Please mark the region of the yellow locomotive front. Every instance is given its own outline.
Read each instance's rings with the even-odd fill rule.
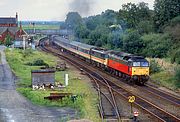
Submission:
[[[137,83],[143,84],[148,81],[149,77],[149,63],[146,59],[143,59],[139,60],[133,61],[132,66],[132,74],[131,74],[134,81],[139,82]]]

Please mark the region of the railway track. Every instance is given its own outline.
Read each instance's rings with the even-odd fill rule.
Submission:
[[[101,114],[102,121],[115,121],[119,122],[121,120],[120,113],[119,113],[115,98],[110,86],[109,85],[105,80],[103,81],[100,80],[90,74],[88,74],[92,79],[93,77],[93,80],[96,86],[95,87],[98,92],[99,100],[100,116]]]
[[[160,97],[174,104],[178,107],[180,107],[180,98],[179,97],[174,95],[170,93],[168,93],[153,87],[154,86],[146,85],[145,88],[147,91],[153,94],[155,94]]]
[[[171,114],[170,114],[167,112],[156,106],[144,99],[129,92],[123,88],[120,87],[109,81],[108,81],[110,85],[113,89],[115,91],[122,96],[127,99],[129,95],[130,96],[132,95],[136,96],[136,101],[135,103],[137,107],[139,107],[145,111],[153,116],[159,121],[172,121],[177,122],[175,121],[180,121],[180,119],[175,116],[174,116]],[[66,57],[58,53],[55,54],[55,55],[63,57],[67,60],[67,59],[73,61],[74,63],[74,60],[70,59],[67,58],[69,57]],[[81,68],[85,69],[88,73],[89,72],[89,68],[88,70],[87,68],[82,66]],[[102,78],[98,77],[98,79],[103,80]],[[53,52],[51,51],[51,53],[55,53]],[[82,64],[77,64],[80,65]],[[96,74],[91,74],[94,75]]]
[[[98,79],[94,76],[93,75],[92,76],[93,72],[85,70],[83,70],[86,74],[87,75],[93,80],[95,86],[94,87],[98,92],[99,105],[98,106],[99,111],[102,121],[110,122],[114,121],[112,122],[120,122],[121,119],[120,114],[118,110],[118,109],[114,95],[111,89],[111,88],[106,80],[102,78],[102,80]],[[77,68],[82,71],[82,67],[80,65],[76,64],[77,65],[73,65]],[[75,63],[69,60],[68,61],[69,63],[74,64],[75,64]],[[43,50],[43,51],[48,52],[48,50],[44,49]],[[96,73],[95,75],[98,76],[96,75],[100,76],[100,75]],[[65,57],[64,59],[66,60]]]
[[[129,84],[137,88],[137,86],[140,90],[141,88],[143,92],[144,91],[156,96],[160,97],[160,98],[169,102],[177,107],[180,107],[180,97],[172,94],[170,93],[168,93],[162,90],[160,90],[157,88],[151,85],[146,84],[143,86],[139,86],[135,84]],[[117,80],[121,79],[121,81],[127,84],[127,80],[126,82],[123,78],[120,78],[117,76],[113,74],[110,75],[114,75],[114,76]],[[110,73],[105,72],[107,71],[102,71],[103,73],[110,74]]]

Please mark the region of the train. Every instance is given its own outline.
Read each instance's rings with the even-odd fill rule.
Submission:
[[[75,41],[71,41],[67,39],[60,36],[52,36],[50,40],[53,45],[61,49],[61,51],[66,51],[71,53],[72,54],[81,58],[95,66],[99,67],[103,70],[108,71],[108,72],[113,74],[124,79],[126,79],[124,80],[131,83],[135,83],[143,85],[148,81],[149,77],[149,63],[144,57],[131,54],[119,51],[110,50],[94,46]]]

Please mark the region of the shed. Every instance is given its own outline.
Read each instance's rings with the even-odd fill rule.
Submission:
[[[51,70],[47,69],[49,70],[45,69],[41,69],[43,70],[33,70],[31,71],[32,85],[44,85],[42,84],[48,85],[52,84],[53,86],[55,83],[55,70]]]

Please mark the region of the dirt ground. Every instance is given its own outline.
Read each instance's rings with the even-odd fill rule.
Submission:
[[[18,93],[15,89],[15,85],[14,83],[15,81],[10,68],[6,61],[5,55],[3,50],[6,48],[4,46],[0,46],[1,59],[0,70],[0,122],[57,122],[63,120],[65,120],[68,116],[68,119],[73,119],[77,113],[78,112],[73,109],[67,108],[49,107],[45,107],[34,105],[24,97]]]

